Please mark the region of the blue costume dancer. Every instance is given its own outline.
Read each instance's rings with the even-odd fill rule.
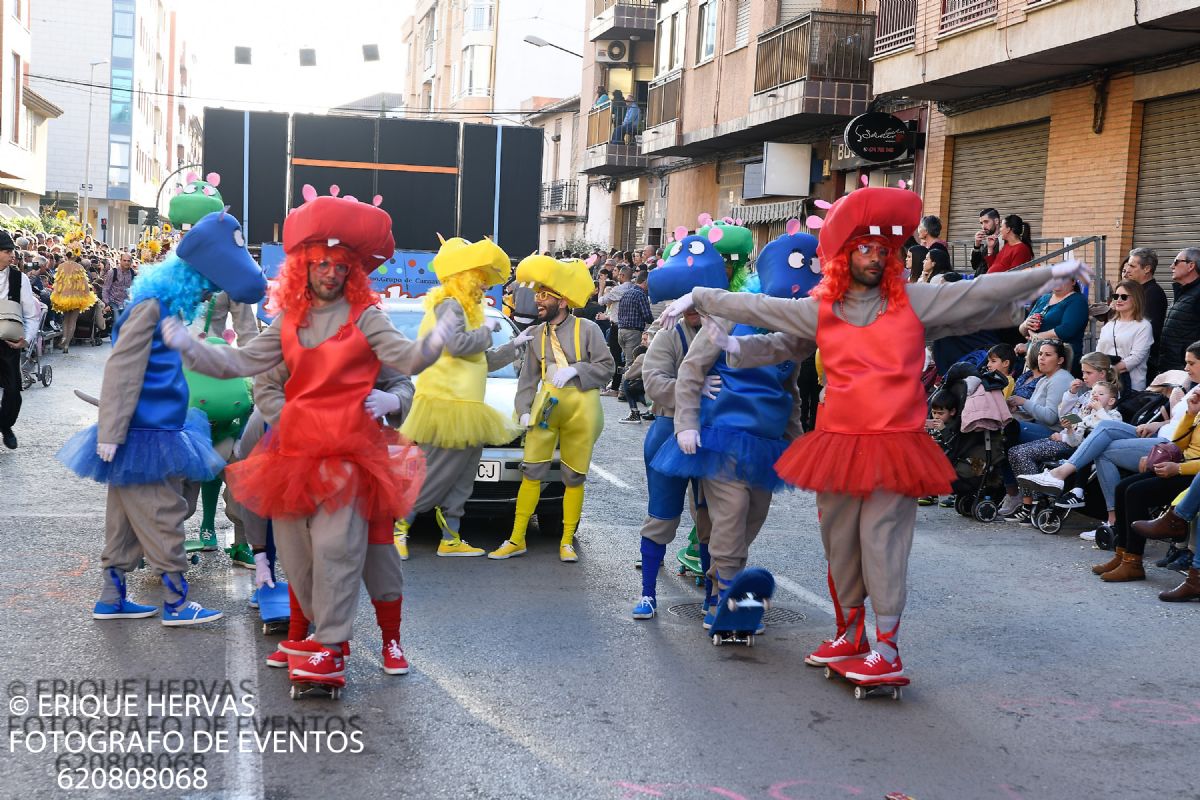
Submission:
[[[636,619],[649,619],[655,615],[657,606],[656,587],[657,575],[665,556],[667,546],[676,536],[689,483],[687,478],[667,475],[653,468],[650,463],[662,445],[673,437],[675,387],[678,370],[699,327],[700,315],[692,315],[672,327],[657,332],[645,356],[643,375],[647,396],[655,403],[656,416],[643,442],[649,498],[647,517],[641,531],[640,549],[642,557],[642,596],[631,614]],[[710,240],[708,236],[687,236],[683,229],[675,231],[679,240],[669,248],[667,259],[649,274],[648,285],[652,303],[672,300],[698,287],[724,288],[729,284],[724,259],[712,244],[722,238],[719,230]],[[699,535],[701,563],[707,570],[709,526],[706,510],[697,507],[694,489],[692,511]]]
[[[772,467],[792,439],[799,435],[796,375],[796,361],[749,369],[732,369],[707,332],[701,330],[680,367],[676,390],[675,439],[663,443],[651,465],[665,474],[699,479],[713,525],[709,546],[711,561],[705,603],[708,609],[746,563],[749,548],[766,518],[772,493],[785,485]],[[756,263],[759,288],[749,284],[745,289],[787,299],[805,296],[820,280],[815,237],[799,232],[799,222],[791,221],[787,233],[765,246]],[[759,333],[758,329],[713,319],[722,330],[737,335]],[[715,397],[701,390],[709,375],[719,377],[722,389]],[[793,350],[800,357],[815,350],[815,344],[796,341]],[[712,624],[710,611],[704,626]]]
[[[105,547],[101,557],[105,585],[92,613],[95,619],[141,618],[155,615],[158,608],[132,602],[126,598],[125,574],[136,567],[144,552],[148,565],[161,575],[164,586],[163,625],[188,625],[219,619],[221,613],[187,601],[183,523],[189,510],[180,489],[183,479],[200,482],[212,479],[226,464],[212,448],[209,421],[200,411],[188,408],[189,395],[179,353],[164,346],[159,321],[177,314],[190,322],[204,297],[223,289],[237,302],[254,303],[261,299],[267,286],[261,270],[246,250],[240,224],[225,211],[211,213],[198,222],[166,261],[145,268],[131,286],[131,300],[115,323],[112,338],[114,349],[105,367],[98,423],[72,436],[57,455],[77,475],[108,484]]]

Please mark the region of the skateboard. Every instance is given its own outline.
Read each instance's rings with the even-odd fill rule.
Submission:
[[[265,584],[259,588],[257,595],[258,605],[264,635],[276,635],[286,632],[290,617],[289,589],[287,582],[276,582],[275,587],[271,588]]]
[[[714,646],[726,643],[735,643],[753,646],[757,631],[770,602],[775,586],[775,580],[769,571],[763,568],[751,567],[737,574],[727,589],[722,592],[710,632]]]
[[[677,558],[679,565],[677,574],[681,576],[690,576],[694,578],[696,586],[703,586],[705,577],[700,559],[699,544],[696,528],[694,525],[690,532],[687,546],[677,551]]]
[[[345,677],[321,679],[295,677],[294,672],[295,668],[307,660],[304,656],[298,656],[288,655],[288,675],[291,682],[290,697],[294,700],[298,700],[313,697],[323,697],[333,700],[339,700],[341,691],[346,686]]]
[[[902,687],[909,685],[910,681],[906,676],[865,681],[861,681],[845,676],[844,667],[850,661],[828,663],[825,668],[825,679],[832,679],[835,674],[841,676],[854,685],[854,696],[856,700],[862,700],[875,694],[890,694],[893,700],[900,700],[902,696]]]

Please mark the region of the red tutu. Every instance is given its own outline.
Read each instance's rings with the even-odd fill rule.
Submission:
[[[789,484],[815,492],[830,492],[865,497],[878,490],[914,497],[949,494],[956,475],[948,459],[934,441],[925,432],[876,432],[859,434],[837,433],[818,429],[795,440],[775,464],[776,472]]]
[[[226,468],[226,479],[235,497],[248,508],[263,518],[300,518],[312,516],[319,508],[329,512],[353,504],[361,517],[370,520],[395,520],[406,516],[417,499],[425,473],[424,455],[417,446],[399,444],[393,431],[365,431],[352,441],[339,441],[335,452],[323,452],[316,448],[287,453],[282,451],[279,437],[273,428],[248,457]]]

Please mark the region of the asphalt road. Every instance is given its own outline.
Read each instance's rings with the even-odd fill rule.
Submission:
[[[641,588],[634,565],[644,504],[640,427],[616,424],[626,409],[606,398],[607,423],[589,482],[577,565],[559,564],[555,542],[531,534],[529,555],[508,562],[434,558],[435,537],[417,537],[406,570],[403,640],[414,670],[400,678],[379,671],[377,630],[364,592],[344,699],[291,701],[286,676],[261,664],[276,642],[259,634],[257,614],[245,607],[252,577],[213,553],[188,575],[195,599],[226,610],[225,621],[190,629],[165,629],[155,620],[96,623],[89,617],[100,583],[98,560],[103,534],[104,489],[72,477],[52,457],[65,439],[95,417],[70,390],[98,392],[105,349],[81,348],[53,359],[55,383],[26,392],[17,452],[0,451],[4,511],[0,515],[0,617],[8,740],[0,768],[0,797],[64,796],[59,780],[111,781],[97,772],[59,774],[61,769],[148,765],[127,741],[121,752],[55,755],[53,742],[25,735],[37,730],[177,730],[186,740],[180,752],[153,763],[205,785],[184,790],[85,790],[89,796],[498,798],[729,799],[882,798],[893,791],[919,799],[1028,800],[1059,798],[1200,798],[1191,767],[1200,731],[1200,682],[1194,660],[1200,605],[1165,605],[1154,596],[1181,576],[1151,567],[1147,582],[1105,586],[1086,569],[1105,556],[1075,537],[1076,518],[1056,538],[1011,525],[968,522],[950,510],[922,509],[911,566],[909,604],[901,632],[902,653],[913,682],[901,702],[879,697],[856,703],[847,684],[828,681],[802,657],[833,629],[811,495],[779,495],[751,557],[779,578],[776,610],[794,619],[772,626],[754,647],[713,647],[696,622],[665,610],[701,599],[695,585],[663,569],[658,619],[639,623],[628,616]],[[128,701],[105,708],[38,708],[39,695],[69,700],[97,688]],[[508,530],[468,524],[465,538],[489,549],[504,539]],[[130,579],[132,596],[156,603],[158,582],[141,570]],[[219,706],[182,709],[153,705],[189,694]],[[230,735],[221,753],[203,736],[216,730]]]

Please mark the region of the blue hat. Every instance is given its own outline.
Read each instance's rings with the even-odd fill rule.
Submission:
[[[222,211],[207,214],[194,225],[182,239],[175,252],[179,258],[227,293],[236,302],[251,304],[259,302],[265,295],[267,282],[260,267],[247,250],[240,224],[231,214]]]

